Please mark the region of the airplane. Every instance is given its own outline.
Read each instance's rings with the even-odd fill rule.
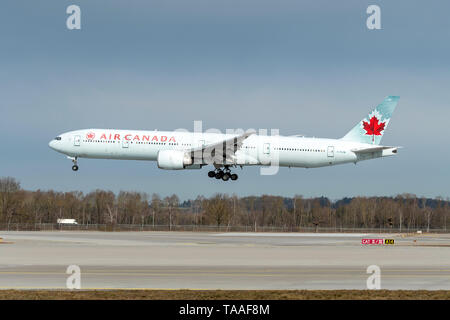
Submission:
[[[86,129],[67,132],[58,136],[49,142],[50,148],[67,156],[73,162],[72,171],[78,171],[78,158],[138,160],[156,161],[158,168],[168,170],[199,169],[207,165],[213,165],[214,169],[208,172],[208,177],[225,181],[238,179],[238,175],[231,172],[231,168],[250,166],[268,166],[314,168],[349,163],[396,155],[400,147],[382,146],[380,142],[389,123],[394,110],[399,100],[399,96],[389,96],[370,113],[340,139],[307,138],[303,136],[257,135],[255,131],[249,131],[237,134],[207,133],[172,131],[157,131],[102,129]]]

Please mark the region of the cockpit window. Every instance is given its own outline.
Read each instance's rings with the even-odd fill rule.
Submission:
[[[61,141],[61,136],[60,138],[59,136],[54,139],[59,141],[60,139]]]

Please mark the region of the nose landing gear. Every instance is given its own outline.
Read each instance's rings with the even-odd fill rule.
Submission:
[[[67,157],[72,160],[73,164],[72,169],[74,171],[78,171],[79,168],[77,162],[77,157]]]
[[[208,177],[212,178],[216,178],[217,180],[222,179],[223,181],[227,181],[231,179],[233,181],[234,181],[238,179],[238,175],[236,174],[232,174],[230,168],[229,170],[229,166],[225,166],[225,168],[224,170],[220,169],[216,169],[215,171],[209,171],[208,173]]]

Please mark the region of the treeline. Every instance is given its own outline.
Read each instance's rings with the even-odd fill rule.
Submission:
[[[320,227],[327,228],[391,228],[408,230],[447,229],[449,221],[450,202],[439,197],[434,199],[420,198],[411,194],[404,194],[393,197],[362,197],[346,198],[334,202],[325,197],[317,198],[304,198],[300,195],[290,198],[268,195],[239,197],[235,195],[217,194],[208,198],[199,195],[196,199],[181,202],[177,195],[168,196],[163,198],[156,194],[122,191],[117,194],[110,191],[98,190],[85,194],[81,192],[33,191],[23,190],[13,177],[0,178],[0,224],[26,223],[30,224],[55,223],[60,218],[74,218],[80,224],[101,224],[112,225],[127,224],[160,225],[172,226],[177,225],[250,226],[252,231],[262,227],[274,227],[297,231],[308,228]]]

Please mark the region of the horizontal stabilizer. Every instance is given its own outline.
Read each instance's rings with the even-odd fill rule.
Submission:
[[[389,149],[393,149],[393,152],[396,153],[396,150],[400,147],[384,146],[378,146],[376,147],[370,148],[356,149],[350,150],[353,152],[359,154],[369,153],[376,152]]]

